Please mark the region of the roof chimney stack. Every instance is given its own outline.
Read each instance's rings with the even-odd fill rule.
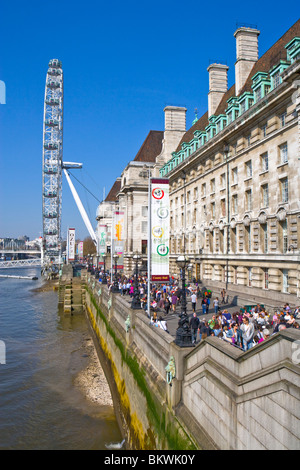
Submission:
[[[223,64],[213,63],[208,67],[209,77],[209,82],[208,105],[208,117],[214,114],[222,98],[227,91],[228,87],[228,81],[227,74],[229,67]]]
[[[161,153],[156,160],[159,165],[162,165],[168,161],[171,157],[172,152],[176,149],[182,137],[186,131],[186,113],[187,109],[185,107],[169,106],[164,107],[165,119],[165,126],[163,144]]]
[[[236,41],[236,52],[235,75],[235,95],[238,97],[254,65],[258,59],[258,37],[260,33],[256,28],[244,27],[239,27],[234,34]]]

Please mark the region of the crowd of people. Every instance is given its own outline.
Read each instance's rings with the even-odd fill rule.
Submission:
[[[299,328],[300,320],[300,307],[292,309],[287,303],[280,309],[271,314],[262,306],[258,304],[247,309],[241,308],[232,314],[225,308],[220,308],[229,300],[226,292],[223,288],[220,293],[220,299],[216,296],[212,301],[212,295],[210,290],[201,289],[199,284],[195,280],[187,286],[185,299],[191,305],[192,315],[189,319],[189,326],[191,331],[192,343],[195,344],[209,336],[215,336],[245,351],[260,343],[279,331],[288,328]],[[171,282],[163,284],[151,284],[150,291],[150,324],[155,327],[159,327],[168,332],[167,319],[169,313],[181,313],[182,307],[183,291],[177,278],[172,278]],[[137,285],[135,281],[135,277],[127,278],[123,276],[118,279],[119,292],[125,296],[133,297],[137,288],[142,308],[148,313],[147,284],[147,277],[139,276]],[[113,281],[108,280],[108,287],[111,288]],[[209,319],[204,317],[213,312],[212,317]]]
[[[246,351],[265,340],[274,334],[286,328],[295,328],[299,329],[300,311],[300,307],[295,308],[293,312],[288,303],[283,308],[275,311],[273,315],[267,312],[266,309],[258,304],[252,307],[248,312],[244,307],[232,314],[225,309],[213,315],[210,320],[200,320],[195,313],[190,320],[190,325],[193,343],[197,343],[197,335],[199,335],[199,340],[206,338],[208,336],[215,336],[236,346]]]

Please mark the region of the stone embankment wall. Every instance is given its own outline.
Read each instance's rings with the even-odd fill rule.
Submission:
[[[300,332],[294,329],[285,330],[245,353],[214,337],[204,340],[196,348],[181,348],[176,345],[172,336],[162,330],[150,326],[148,318],[142,310],[132,310],[125,299],[118,294],[112,294],[88,275],[86,286],[85,306],[88,317],[111,369],[118,394],[128,441],[131,448],[138,449],[300,449]],[[166,376],[166,367],[172,357],[175,361],[176,373],[172,380]]]

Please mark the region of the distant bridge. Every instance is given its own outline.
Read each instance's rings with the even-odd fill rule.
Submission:
[[[41,266],[41,259],[39,258],[30,258],[32,259],[28,259],[12,260],[0,261],[0,269],[3,268],[17,268],[24,267]]]
[[[4,254],[11,255],[16,255],[21,254],[34,255],[41,254],[41,250],[35,249],[37,250],[27,250],[23,249],[19,250],[7,249],[0,249],[0,255],[6,255]]]

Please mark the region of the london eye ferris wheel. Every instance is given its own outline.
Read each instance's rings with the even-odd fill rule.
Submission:
[[[43,245],[42,249],[43,257],[42,265],[46,265],[51,263],[60,264],[61,246],[61,208],[62,186],[63,148],[63,76],[62,63],[57,59],[52,59],[49,63],[46,79],[44,106],[43,131],[43,164],[42,168],[43,178],[42,198],[43,198],[42,212],[43,222]]]

